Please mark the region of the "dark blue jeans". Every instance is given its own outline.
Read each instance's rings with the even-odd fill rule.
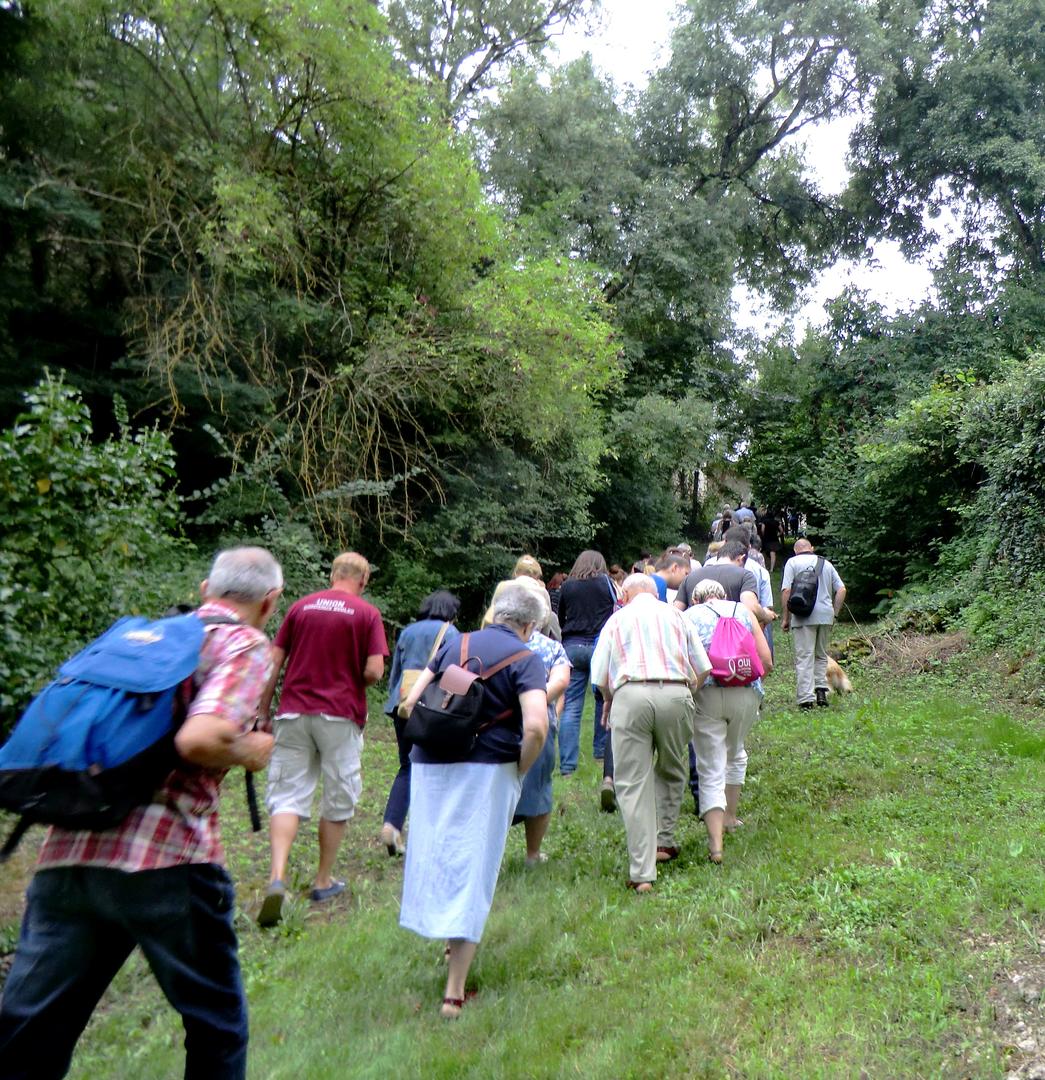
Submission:
[[[0,1078],[46,1080],[66,1075],[76,1042],[105,990],[136,944],[140,946],[168,1001],[181,1015],[185,1032],[185,1077],[189,1080],[240,1080],[246,1076],[248,1025],[233,925],[234,888],[226,872],[217,865],[187,865],[172,868],[131,873],[92,867],[67,867],[39,871],[30,885],[19,943],[0,1004]]]
[[[410,760],[409,755],[413,745],[411,741],[405,738],[403,731],[406,721],[401,719],[396,715],[393,720],[397,743],[400,767],[391,787],[383,816],[383,820],[401,831],[405,822],[409,807],[410,789]]]
[[[572,666],[569,683],[564,694],[564,707],[559,726],[559,745],[560,771],[564,776],[576,771],[579,753],[581,718],[590,677],[590,665],[596,639],[571,639],[563,643],[567,656]],[[602,757],[607,733],[601,726],[602,698],[601,692],[593,688],[595,704],[595,732],[593,738],[594,757]]]

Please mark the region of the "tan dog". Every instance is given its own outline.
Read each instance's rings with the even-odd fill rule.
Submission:
[[[826,676],[829,687],[838,694],[851,693],[853,689],[851,682],[842,668],[833,658],[828,658]]]

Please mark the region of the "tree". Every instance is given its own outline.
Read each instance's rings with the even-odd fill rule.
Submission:
[[[937,240],[931,222],[946,208],[958,217],[961,235],[957,250],[988,279],[1001,274],[1026,280],[1045,272],[1045,114],[1042,88],[1045,83],[1045,13],[1034,0],[973,0],[968,4],[930,6],[904,52],[892,55],[888,74],[874,95],[872,107],[852,138],[852,160],[855,171],[847,198],[855,228],[852,244],[860,244],[869,229],[900,239],[909,252],[924,250]]]
[[[438,88],[448,115],[459,115],[479,93],[491,88],[506,70],[540,57],[550,40],[568,26],[582,22],[595,6],[591,0],[439,0],[386,0],[389,30],[398,52],[413,73]]]

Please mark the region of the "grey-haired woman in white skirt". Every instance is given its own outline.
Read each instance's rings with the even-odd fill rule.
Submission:
[[[423,936],[448,941],[448,974],[441,1012],[448,1019],[459,1017],[465,998],[465,982],[491,907],[508,831],[521,788],[521,778],[539,756],[547,733],[546,674],[538,655],[526,650],[526,654],[502,668],[485,681],[484,709],[493,723],[482,731],[466,759],[437,758],[416,745],[411,752],[411,830],[406,855],[400,925]],[[487,671],[517,653],[546,616],[547,600],[520,584],[512,584],[494,602],[494,626],[467,635],[466,653],[471,671]],[[462,663],[461,640],[442,646],[401,707],[404,716],[410,713],[427,685],[452,664]]]

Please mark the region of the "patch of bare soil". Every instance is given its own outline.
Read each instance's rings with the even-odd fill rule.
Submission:
[[[913,674],[931,670],[967,649],[970,641],[964,631],[946,633],[924,634],[909,632],[873,636],[857,635],[833,644],[830,653],[841,662],[851,659],[859,659],[866,664],[885,666],[899,674]]]
[[[1037,953],[1026,956],[998,972],[988,996],[993,1007],[995,1032],[1006,1063],[1006,1080],[1045,1080],[1045,935],[1039,939]]]

